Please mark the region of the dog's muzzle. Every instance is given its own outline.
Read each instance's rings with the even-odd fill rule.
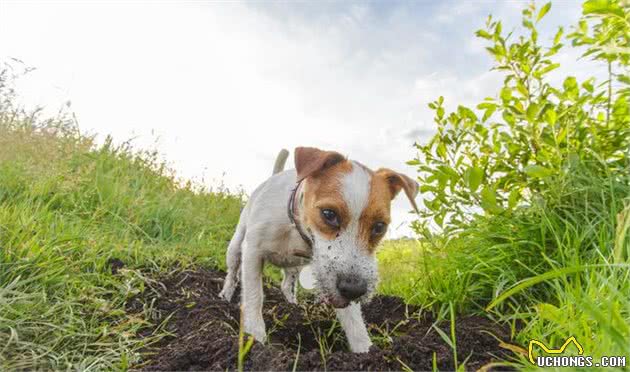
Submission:
[[[362,296],[366,293],[368,288],[367,281],[363,278],[357,275],[340,274],[337,278],[337,284],[336,282],[337,289],[343,298],[349,301],[355,300]]]

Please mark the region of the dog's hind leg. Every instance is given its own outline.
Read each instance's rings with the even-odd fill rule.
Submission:
[[[238,224],[235,232],[229,244],[226,255],[226,259],[227,273],[224,282],[223,288],[219,295],[222,298],[229,302],[231,299],[238,284],[241,261],[242,246],[246,231],[245,223],[241,220]]]
[[[297,302],[297,295],[296,297],[297,289],[297,280],[301,267],[291,267],[289,268],[283,268],[283,280],[281,285],[281,289],[286,299],[289,303],[296,304]]]

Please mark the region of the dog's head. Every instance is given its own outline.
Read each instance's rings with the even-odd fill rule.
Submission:
[[[357,162],[349,160],[337,152],[319,150],[315,148],[300,147],[295,149],[295,163],[298,181],[303,180],[303,196],[300,215],[301,221],[313,240],[313,252],[312,265],[318,289],[323,300],[339,308],[347,306],[351,301],[361,301],[369,298],[376,286],[378,279],[375,250],[385,233],[390,222],[390,206],[392,200],[402,189],[417,211],[414,199],[418,190],[418,184],[409,177],[388,169],[371,170]]]

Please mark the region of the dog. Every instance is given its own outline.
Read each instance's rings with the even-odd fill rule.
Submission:
[[[418,184],[413,179],[389,169],[382,168],[375,171],[334,151],[326,151],[310,147],[297,147],[294,152],[295,169],[283,171],[289,152],[283,149],[277,157],[272,176],[255,190],[243,209],[235,232],[229,244],[226,255],[227,273],[220,296],[230,302],[241,276],[241,305],[244,331],[262,343],[266,342],[266,331],[262,314],[263,298],[262,270],[265,261],[283,269],[281,289],[288,302],[296,303],[297,281],[302,267],[310,263],[314,275],[316,291],[320,300],[333,306],[352,352],[359,353],[368,352],[372,344],[361,314],[361,304],[369,300],[377,285],[378,277],[375,251],[390,223],[390,202],[402,189],[417,213],[418,209],[414,200],[418,192]]]

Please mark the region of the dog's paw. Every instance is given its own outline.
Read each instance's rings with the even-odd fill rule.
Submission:
[[[372,343],[370,339],[369,338],[367,339],[357,340],[353,342],[350,342],[350,348],[353,353],[365,353],[369,352],[371,347],[372,347]]]
[[[223,299],[228,302],[230,302],[233,296],[235,289],[236,288],[231,288],[227,287],[229,288],[223,288],[221,292],[219,293],[219,297]]]
[[[267,338],[265,327],[263,322],[262,326],[258,324],[245,324],[244,331],[247,334],[249,334],[253,336],[255,340],[259,342],[264,344],[266,341],[266,336]]]
[[[291,304],[295,304],[296,305],[298,303],[296,297],[294,296],[292,297],[288,297],[286,298],[287,302]]]

